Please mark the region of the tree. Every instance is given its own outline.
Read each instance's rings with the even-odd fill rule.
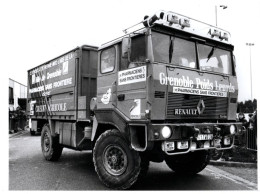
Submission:
[[[246,113],[252,113],[256,110],[257,106],[257,101],[255,98],[252,102],[252,100],[247,100],[244,102],[238,102],[237,110],[238,114],[239,112]]]

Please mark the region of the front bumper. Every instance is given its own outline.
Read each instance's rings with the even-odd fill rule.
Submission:
[[[176,124],[168,123],[166,124],[149,124],[147,132],[147,142],[160,142],[162,151],[169,155],[183,154],[192,151],[215,149],[221,150],[233,148],[235,136],[242,128],[242,123],[196,123]],[[171,131],[171,135],[166,138],[163,135],[162,130],[166,125]],[[230,130],[231,125],[235,126],[235,130]]]

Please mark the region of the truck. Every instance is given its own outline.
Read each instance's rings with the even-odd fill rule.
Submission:
[[[61,157],[63,148],[68,148],[79,151],[92,150],[94,167],[97,174],[102,183],[112,189],[127,189],[144,178],[149,168],[149,162],[161,162],[165,161],[169,168],[177,174],[186,175],[193,175],[199,173],[208,165],[211,152],[215,150],[231,149],[234,144],[234,136],[242,130],[241,123],[236,122],[236,116],[238,92],[238,86],[235,66],[234,47],[231,42],[231,36],[229,32],[222,29],[171,11],[158,11],[153,15],[147,16],[139,23],[125,30],[123,36],[99,46],[83,45],[72,50],[28,71],[28,86],[27,112],[31,122],[30,126],[32,132],[41,131],[41,147],[44,158],[49,161],[56,161]]]

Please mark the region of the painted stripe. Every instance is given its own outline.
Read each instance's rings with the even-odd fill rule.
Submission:
[[[230,180],[235,183],[238,184],[239,184],[246,187],[251,190],[257,190],[258,187],[257,184],[254,183],[237,176],[229,173],[218,168],[211,166],[207,166],[205,170],[206,170],[218,176],[223,177]]]

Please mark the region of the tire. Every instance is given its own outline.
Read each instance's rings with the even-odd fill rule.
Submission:
[[[57,161],[60,157],[62,153],[63,148],[59,143],[59,141],[58,136],[53,137],[52,135],[51,137],[51,132],[49,126],[50,125],[44,125],[43,129],[42,127],[41,138],[41,146],[43,155],[46,160],[51,161]]]
[[[94,147],[93,154],[93,160],[95,168],[100,180],[108,187],[114,189],[127,189],[131,187],[137,180],[141,169],[141,159],[138,152],[134,151],[127,142],[125,138],[121,134],[118,130],[109,130],[101,134],[97,140]]]
[[[171,169],[176,173],[181,174],[185,174],[194,175],[202,171],[208,164],[210,159],[210,155],[208,151],[194,151],[196,152],[191,152],[187,154],[178,155],[174,156],[167,156],[165,160],[167,165]]]
[[[142,156],[141,154],[141,167],[140,165],[141,169],[138,177],[138,182],[141,182],[147,174],[149,169],[149,166],[150,162],[146,156]]]
[[[36,134],[34,130],[33,132],[30,128],[30,132],[31,136],[34,136]]]

